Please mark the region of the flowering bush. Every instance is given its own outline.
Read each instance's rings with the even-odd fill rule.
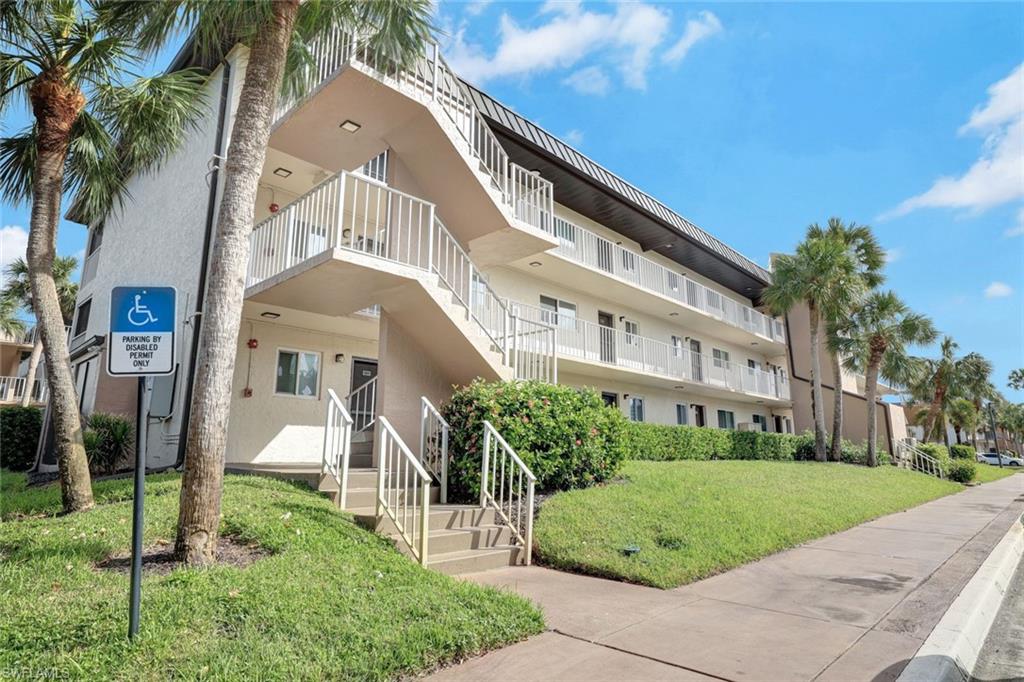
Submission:
[[[449,493],[457,499],[472,500],[478,498],[483,446],[484,419],[490,422],[537,477],[537,489],[547,491],[586,487],[609,479],[617,472],[624,455],[624,418],[618,410],[606,407],[599,394],[592,390],[534,382],[485,382],[479,380],[457,390],[441,410],[451,428],[450,436]]]

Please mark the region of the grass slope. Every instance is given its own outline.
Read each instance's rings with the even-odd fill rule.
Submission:
[[[543,505],[533,532],[543,563],[559,568],[667,588],[691,582],[812,539],[848,528],[859,523],[964,489],[957,484],[890,467],[869,468],[851,465],[802,462],[723,461],[629,462],[624,465],[626,482],[557,494]],[[627,557],[621,549],[636,545],[640,553]]]
[[[1020,467],[1005,467],[1001,468],[996,465],[990,465],[979,462],[976,466],[976,474],[974,480],[977,483],[986,483],[996,481],[1023,471]]]
[[[522,598],[428,572],[399,554],[385,539],[357,527],[325,499],[307,489],[263,478],[228,476],[225,484],[223,532],[275,552],[247,568],[218,567],[203,571],[183,570],[143,578],[141,637],[132,646],[126,642],[128,577],[94,569],[94,562],[130,546],[130,479],[97,485],[98,508],[80,515],[29,518],[0,523],[0,671],[20,671],[28,677],[51,675],[82,679],[329,679],[382,680],[412,674],[446,662],[515,641],[543,629],[542,615]],[[176,474],[147,480],[145,544],[173,540],[180,484]],[[55,513],[59,508],[58,489],[20,491],[19,477],[6,473],[1,481],[5,512]]]

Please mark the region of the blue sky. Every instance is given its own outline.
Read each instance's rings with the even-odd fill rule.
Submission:
[[[1024,7],[1020,3],[992,4],[621,4],[441,2],[436,10],[447,57],[456,70],[523,114],[644,189],[763,266],[771,252],[791,250],[809,223],[834,215],[873,226],[890,255],[887,284],[959,342],[962,352],[979,351],[996,363],[995,383],[1012,399],[1024,401],[1004,387],[1007,372],[1024,364],[1024,147]],[[28,226],[27,208],[0,205],[2,261],[17,250],[17,228]],[[84,229],[64,223],[58,244],[62,253],[79,253],[84,247]],[[24,125],[23,113],[4,120],[4,131]]]

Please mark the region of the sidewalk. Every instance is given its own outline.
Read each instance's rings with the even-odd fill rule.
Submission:
[[[511,588],[542,605],[549,631],[529,640],[438,672],[431,680],[587,680],[873,680],[894,680],[971,576],[1024,508],[1024,474],[1019,474],[852,528],[699,582],[668,591],[564,573],[537,567],[504,569],[467,577],[480,583]]]

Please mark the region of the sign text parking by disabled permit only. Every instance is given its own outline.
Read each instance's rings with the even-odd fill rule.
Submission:
[[[171,374],[174,370],[176,337],[176,291],[173,287],[153,286],[122,286],[112,288],[110,307],[110,333],[108,355],[108,373],[117,376],[149,376]]]

